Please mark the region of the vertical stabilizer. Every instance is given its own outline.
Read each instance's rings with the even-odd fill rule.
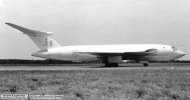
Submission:
[[[59,45],[56,41],[49,37],[51,34],[47,32],[44,32],[32,30],[16,25],[11,23],[5,23],[8,25],[22,32],[30,37],[34,43],[38,46],[40,50],[46,50],[52,48],[60,47],[60,43]]]

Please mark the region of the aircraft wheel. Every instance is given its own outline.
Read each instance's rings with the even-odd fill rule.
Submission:
[[[143,66],[147,67],[148,65],[148,63],[143,63]]]

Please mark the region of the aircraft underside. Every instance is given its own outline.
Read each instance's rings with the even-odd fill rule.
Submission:
[[[103,63],[105,63],[105,66],[108,67],[115,67],[119,66],[119,63],[122,63],[123,60],[133,60],[137,62],[141,63],[145,66],[148,66],[148,59],[144,58],[141,58],[141,59],[137,57],[133,57],[129,56],[130,57],[122,56],[107,56],[109,57],[105,57],[103,60]]]

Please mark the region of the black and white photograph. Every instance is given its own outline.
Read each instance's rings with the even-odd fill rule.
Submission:
[[[0,100],[190,100],[190,44],[190,0],[0,0],[0,90]]]

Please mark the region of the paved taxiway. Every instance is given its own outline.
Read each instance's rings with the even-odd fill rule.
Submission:
[[[45,71],[50,70],[54,71],[57,70],[110,70],[123,69],[121,70],[125,69],[127,70],[128,69],[170,69],[185,70],[190,70],[190,66],[151,66],[147,67],[139,66],[126,67],[128,66],[114,67],[109,67],[93,66],[0,66],[0,71],[16,71],[23,70],[27,71],[34,70],[45,70],[43,71],[47,70]]]

